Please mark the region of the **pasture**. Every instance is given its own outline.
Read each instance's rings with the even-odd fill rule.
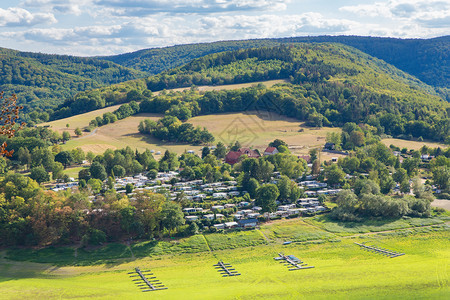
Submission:
[[[75,138],[74,130],[78,127],[82,129],[83,128],[88,126],[90,121],[98,116],[102,116],[105,112],[112,112],[118,109],[121,105],[116,105],[70,117],[41,124],[43,126],[48,126],[52,129],[61,133],[64,131],[68,131]],[[260,83],[264,84],[268,88],[274,85],[280,83],[284,83],[288,81],[284,80],[271,80],[269,81],[265,81],[249,83],[237,84],[226,85],[208,86],[199,86],[196,88],[200,91],[229,90],[251,87],[256,85]],[[183,91],[191,88],[179,88],[177,89],[167,90],[167,92],[176,91]],[[152,94],[157,95],[161,92],[155,92]],[[67,124],[69,125],[67,128]]]
[[[323,128],[319,129],[306,127],[304,123],[292,118],[288,118],[275,113],[263,111],[250,111],[239,113],[228,113],[194,117],[188,121],[195,126],[206,127],[215,137],[214,145],[220,141],[227,145],[239,140],[243,146],[252,147],[264,151],[267,144],[277,138],[283,139],[289,144],[293,153],[298,154],[308,154],[309,149],[323,147],[327,132],[341,130],[336,128]],[[166,150],[182,153],[187,150],[201,151],[202,146],[194,146],[185,144],[165,143],[151,137],[142,135],[138,132],[137,127],[140,121],[147,119],[158,120],[163,115],[155,114],[138,114],[105,126],[100,127],[89,133],[84,133],[78,139],[73,132],[77,127],[84,128],[88,126],[90,120],[107,112],[111,112],[117,109],[118,105],[59,120],[43,123],[52,129],[60,132],[67,131],[72,135],[72,139],[62,146],[66,151],[79,147],[86,152],[91,151],[97,154],[103,153],[106,149],[117,149],[129,146],[140,151],[151,149],[162,153]],[[263,82],[216,86],[204,86],[196,87],[201,91],[236,89],[243,88],[262,83],[268,87],[287,81],[284,80],[272,80]],[[324,160],[338,155],[326,153],[322,153]],[[183,88],[174,91],[187,89]]]
[[[194,117],[188,121],[195,126],[206,127],[215,137],[214,145],[220,141],[227,145],[232,144],[235,140],[239,140],[243,146],[249,146],[263,151],[271,141],[277,138],[284,140],[290,145],[291,152],[298,154],[308,154],[309,149],[323,147],[327,132],[339,132],[340,128],[323,128],[317,129],[304,126],[304,122],[272,113],[268,114],[253,111],[245,113],[233,113],[217,114]],[[140,151],[151,149],[163,153],[166,149],[180,154],[188,150],[200,151],[202,147],[184,144],[165,143],[149,136],[140,134],[137,128],[140,122],[145,119],[157,120],[162,116],[157,114],[138,114],[98,128],[94,131],[78,138],[74,138],[61,147],[69,150],[79,147],[86,152],[91,151],[97,154],[102,153],[108,148],[117,149],[129,146]],[[323,159],[329,159],[333,156],[339,156],[334,154],[322,153]]]
[[[152,297],[159,299],[330,299],[444,299],[450,292],[448,284],[448,263],[450,256],[449,227],[443,224],[377,233],[359,234],[337,237],[337,233],[329,232],[302,219],[277,221],[261,226],[261,230],[247,231],[235,233],[219,233],[200,235],[169,242],[143,242],[128,246],[116,244],[95,250],[84,250],[74,258],[74,253],[66,248],[48,250],[40,255],[39,262],[53,261],[57,264],[39,263],[20,261],[31,257],[30,253],[15,251],[4,252],[0,259],[0,290],[4,299],[85,298],[90,297],[100,299],[141,299]],[[133,283],[128,275],[136,267],[152,270],[157,277],[169,290],[146,293],[141,292]],[[315,268],[303,270],[291,271],[273,259],[280,252],[294,255]],[[361,250],[354,242],[386,248],[405,253],[404,256],[393,258]],[[213,266],[219,260],[226,261],[239,271],[242,276],[222,278]],[[85,264],[72,265],[75,259],[84,260]],[[291,245],[281,245],[283,240],[294,240]],[[421,223],[415,219],[413,223]]]

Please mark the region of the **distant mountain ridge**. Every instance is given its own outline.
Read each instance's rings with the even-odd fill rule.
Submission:
[[[134,52],[112,56],[105,56],[100,58],[112,61],[118,64],[152,74],[157,74],[161,72],[187,63],[192,60],[212,53],[265,46],[274,46],[281,43],[316,42],[322,43],[324,42],[341,43],[355,48],[370,55],[383,60],[412,75],[432,86],[440,88],[450,88],[450,36],[446,36],[429,39],[406,39],[354,36],[318,36],[316,37],[299,37],[228,41],[223,41],[208,43],[180,45],[170,47],[145,49]]]
[[[384,38],[353,36],[318,36],[316,37],[303,37],[226,41],[208,43],[181,45],[162,48],[146,49],[130,53],[112,56],[94,57],[81,57],[24,52],[4,48],[0,48],[0,89],[9,94],[16,93],[19,99],[19,103],[24,104],[26,113],[33,111],[41,112],[48,111],[43,115],[52,114],[52,110],[77,94],[82,92],[136,79],[142,79],[183,65],[209,54],[227,51],[252,48],[267,47],[304,42],[309,43],[341,43],[355,48],[384,61],[417,78],[430,86],[419,83],[415,84],[433,95],[437,93],[443,98],[450,102],[450,64],[449,60],[450,46],[450,36],[428,39],[406,39]],[[113,93],[121,93],[120,88]],[[45,116],[39,119],[45,121]]]
[[[259,110],[272,111],[304,121],[310,126],[343,126],[348,122],[371,125],[371,133],[387,134],[402,138],[418,138],[450,142],[450,103],[426,91],[431,87],[412,76],[379,59],[373,57],[355,48],[337,43],[296,43],[215,53],[195,59],[184,65],[144,79],[139,79],[80,93],[57,108],[51,118],[60,119],[117,104],[125,103],[116,111],[98,118],[92,126],[103,125],[139,113],[152,113],[171,114],[184,120],[190,116]],[[195,86],[237,85],[242,83],[254,83],[253,87],[201,92]],[[270,88],[264,88],[264,81],[288,79]],[[172,89],[187,88],[183,93]],[[155,96],[154,91],[163,91]]]

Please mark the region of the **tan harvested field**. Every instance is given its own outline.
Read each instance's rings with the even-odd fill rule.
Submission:
[[[284,140],[289,144],[293,153],[298,154],[307,154],[311,148],[318,148],[324,145],[327,132],[332,131],[341,131],[337,128],[329,128],[315,129],[306,127],[303,122],[264,111],[253,112],[221,114],[195,117],[188,121],[195,126],[206,127],[216,138],[214,144],[220,141],[227,145],[232,144],[235,140],[239,140],[243,146],[250,146],[263,151],[269,142],[277,138]],[[82,128],[87,127],[90,120],[107,112],[111,112],[117,109],[118,105],[75,116],[42,124],[49,125],[51,129],[61,132],[65,130],[69,131],[74,138],[62,147],[66,149],[82,148],[85,152],[91,151],[97,154],[102,153],[107,149],[117,149],[129,146],[140,151],[147,149],[163,152],[168,149],[180,153],[189,150],[200,151],[202,147],[183,144],[163,143],[156,139],[139,134],[137,128],[140,121],[149,118],[157,121],[163,115],[153,114],[139,114],[96,129],[90,133],[83,133],[83,137],[75,138],[74,131],[77,127]],[[201,91],[240,89],[262,83],[267,87],[286,82],[286,80],[273,80],[261,82],[215,86],[204,86],[196,87]],[[339,155],[323,153],[321,158],[328,159]],[[173,91],[181,91],[189,88],[173,89]],[[70,125],[66,129],[66,124]]]
[[[244,83],[238,84],[223,85],[213,86],[197,86],[198,90],[201,91],[226,90],[230,90],[244,88],[254,86],[260,83],[269,88],[276,84],[281,83],[285,83],[289,82],[288,80],[284,79],[280,79],[276,80],[272,80],[259,82]],[[172,91],[182,91],[188,89],[190,89],[190,87],[186,87],[188,88],[180,88],[169,90]],[[157,94],[158,92],[154,93]]]
[[[388,139],[384,139],[383,138],[382,143],[389,147],[392,144],[400,148],[405,148],[405,147],[409,150],[414,149],[412,150],[417,150],[421,148],[425,145],[428,147],[435,148],[439,147],[443,149],[447,148],[449,146],[448,145],[430,142],[422,142],[405,140],[401,139],[389,138]]]
[[[79,147],[86,152],[91,151],[97,154],[102,153],[107,149],[117,149],[124,148],[127,146],[141,151],[158,145],[159,141],[140,134],[137,128],[140,121],[147,119],[158,120],[162,116],[157,114],[139,114],[95,129],[93,132],[86,134],[79,138],[75,138],[67,142],[63,147],[65,149],[73,149]],[[165,149],[157,149],[161,151]]]
[[[290,147],[291,152],[298,154],[307,154],[310,149],[321,147],[325,144],[325,139],[327,132],[340,132],[340,128],[325,128],[317,129],[304,126],[304,123],[292,118],[285,117],[275,113],[262,111],[251,111],[244,113],[235,113],[211,115],[195,117],[189,121],[194,125],[206,127],[216,138],[216,142],[221,141],[227,145],[232,144],[235,140],[239,140],[242,145],[258,149],[263,151],[272,140],[279,138],[286,142]],[[336,156],[327,153],[323,153],[324,157]]]
[[[52,129],[61,133],[64,131],[68,131],[75,138],[74,130],[78,127],[82,129],[88,126],[90,121],[97,117],[102,115],[107,112],[112,112],[119,108],[121,105],[116,105],[101,109],[59,120],[48,122],[40,125],[44,126],[48,125]],[[238,84],[227,85],[209,86],[197,86],[198,90],[202,91],[225,90],[230,90],[244,88],[254,86],[260,83],[264,84],[266,87],[270,87],[274,85],[280,83],[284,83],[288,80],[274,80],[258,82]],[[168,92],[173,91],[181,91],[186,90],[191,88],[186,86],[186,88],[182,88],[167,90]],[[153,95],[158,95],[160,92],[154,92]],[[66,124],[69,124],[69,127],[66,127]]]
[[[120,105],[115,105],[83,114],[74,116],[67,118],[49,122],[41,124],[40,125],[44,126],[48,125],[52,130],[57,131],[61,133],[64,131],[68,131],[72,136],[75,136],[74,131],[77,127],[81,129],[88,126],[90,121],[94,119],[98,116],[102,116],[105,113],[114,111],[119,108]],[[66,127],[66,124],[69,124],[69,127]]]
[[[249,112],[247,113],[236,113],[218,114],[196,117],[189,120],[194,126],[206,127],[216,138],[215,143],[221,141],[227,145],[239,140],[243,146],[250,146],[263,151],[269,142],[277,138],[284,140],[289,144],[293,153],[298,154],[307,154],[310,149],[324,146],[326,133],[340,131],[340,128],[327,128],[317,129],[305,127],[303,122],[273,113],[261,112]],[[202,146],[194,146],[182,144],[162,143],[158,140],[140,134],[137,128],[140,121],[149,118],[153,120],[159,119],[162,115],[154,114],[139,114],[99,128],[93,132],[80,138],[76,138],[69,141],[62,147],[66,149],[81,148],[85,151],[92,151],[99,154],[110,148],[115,149],[129,146],[140,151],[147,149],[163,152],[167,149],[180,153],[189,150],[201,151]],[[322,159],[331,159],[336,154],[322,153]]]
[[[431,204],[431,206],[436,207],[445,208],[443,209],[450,210],[450,200],[444,199],[435,199]]]

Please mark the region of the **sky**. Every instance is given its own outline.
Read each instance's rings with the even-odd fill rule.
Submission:
[[[407,38],[431,38],[450,34],[450,0],[253,0],[43,0],[1,0],[0,5],[0,47],[25,51],[83,56],[112,55],[135,51],[143,49],[193,43],[244,39],[328,35],[356,35]]]

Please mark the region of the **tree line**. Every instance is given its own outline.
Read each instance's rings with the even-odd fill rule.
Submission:
[[[182,143],[187,143],[195,145],[212,143],[214,140],[214,136],[205,128],[201,129],[200,127],[195,128],[191,123],[182,123],[176,116],[167,115],[163,118],[162,118],[156,122],[149,119],[140,122],[138,129],[140,133],[151,135],[163,141]]]

